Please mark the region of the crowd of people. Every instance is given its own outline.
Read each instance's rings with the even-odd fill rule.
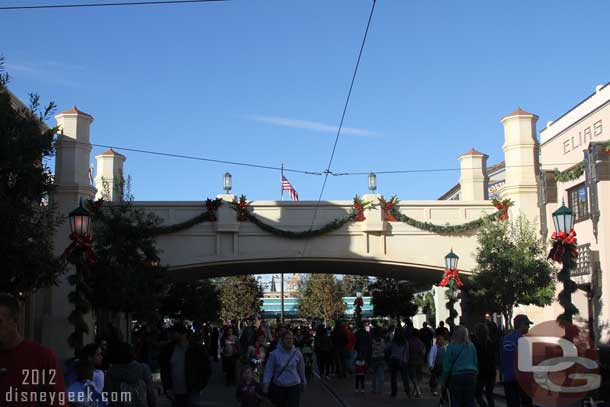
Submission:
[[[26,393],[48,394],[47,403],[36,405],[87,407],[155,407],[162,392],[170,399],[173,407],[192,407],[200,405],[216,362],[222,370],[225,384],[243,407],[259,407],[264,399],[279,407],[298,407],[305,387],[316,372],[322,381],[351,380],[355,392],[369,391],[380,396],[397,397],[400,383],[407,398],[437,397],[441,405],[456,407],[495,407],[494,392],[499,371],[508,407],[532,407],[532,400],[517,382],[514,362],[518,339],[527,333],[531,322],[526,315],[516,315],[512,330],[503,335],[489,315],[471,333],[462,325],[446,327],[442,321],[435,329],[425,324],[417,330],[408,319],[394,326],[384,321],[350,325],[339,321],[330,324],[269,326],[266,321],[231,323],[222,327],[206,326],[198,331],[177,322],[165,332],[165,339],[154,353],[146,335],[136,335],[136,347],[117,339],[103,339],[82,347],[78,356],[61,367],[52,351],[20,336],[17,321],[19,302],[10,295],[0,293],[0,388],[17,388]],[[56,376],[29,382],[19,375],[26,371],[58,372]],[[151,362],[160,370],[161,386],[153,384]],[[28,405],[17,401],[21,394],[6,393],[8,405]],[[389,392],[384,386],[389,376]]]

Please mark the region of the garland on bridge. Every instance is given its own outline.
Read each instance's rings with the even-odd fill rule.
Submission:
[[[155,226],[148,229],[147,231],[151,236],[155,236],[174,233],[191,228],[196,225],[207,221],[209,222],[213,222],[217,220],[216,213],[222,203],[222,199],[218,198],[213,200],[208,198],[206,201],[206,207],[207,211],[183,222],[164,226]],[[89,201],[87,206],[93,216],[102,221],[105,221],[105,215],[101,209],[104,203],[103,199],[95,201]]]
[[[501,201],[494,199],[491,204],[499,210],[492,214],[486,215],[480,218],[463,224],[455,225],[438,225],[428,222],[419,221],[399,212],[396,206],[398,199],[395,195],[389,201],[385,201],[382,196],[380,202],[384,211],[384,220],[391,221],[390,219],[405,223],[418,229],[438,234],[462,234],[480,228],[484,222],[491,220],[504,220],[508,219],[508,210],[513,202],[508,199]]]
[[[340,228],[351,221],[361,221],[365,220],[364,211],[372,207],[372,203],[368,201],[362,201],[357,194],[354,199],[352,210],[348,212],[345,216],[339,217],[317,229],[310,229],[303,231],[290,231],[278,228],[262,220],[257,216],[248,210],[249,204],[245,195],[241,195],[239,201],[235,200],[231,203],[231,207],[237,212],[237,217],[240,222],[249,221],[261,229],[266,231],[276,236],[291,239],[303,239],[321,236],[331,232]]]

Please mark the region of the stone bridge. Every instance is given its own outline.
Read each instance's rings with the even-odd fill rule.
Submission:
[[[476,235],[471,232],[462,235],[433,233],[413,227],[401,222],[386,222],[379,205],[364,212],[366,219],[362,221],[351,221],[339,229],[320,236],[303,239],[292,239],[277,236],[248,221],[238,222],[236,211],[227,203],[233,200],[234,195],[219,195],[224,202],[219,208],[217,222],[204,222],[183,231],[159,236],[156,240],[161,251],[161,263],[168,266],[176,279],[194,279],[241,274],[259,274],[289,272],[312,273],[353,274],[396,277],[427,285],[438,281],[444,268],[444,257],[452,248],[460,257],[459,270],[469,274],[475,265]],[[319,204],[314,201],[287,202],[283,201],[254,201],[249,204],[250,211],[262,221],[278,229],[295,232],[319,228],[338,218],[343,217],[352,210],[353,201],[323,201]],[[466,223],[497,211],[488,200],[474,201],[399,201],[396,207],[399,212],[419,221],[440,225],[453,225]],[[156,213],[163,221],[163,225],[176,224],[192,218],[206,210],[203,202],[135,202],[136,206],[147,212]],[[365,195],[362,199],[378,203],[378,195]],[[317,205],[317,214],[312,228],[312,222]]]

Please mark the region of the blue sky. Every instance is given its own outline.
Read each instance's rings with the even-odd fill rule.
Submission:
[[[29,92],[39,92],[44,100],[54,100],[62,111],[74,105],[93,115],[92,141],[96,143],[268,165],[322,171],[327,164],[371,4],[368,0],[310,0],[306,1],[236,0],[230,2],[189,5],[17,11],[0,11],[0,51],[12,76],[11,89],[24,100]],[[490,155],[489,164],[502,160],[503,131],[499,119],[519,106],[540,116],[538,130],[594,91],[595,85],[610,81],[609,29],[610,1],[548,1],[530,2],[378,0],[362,61],[332,168],[336,172],[359,172],[432,168],[459,168],[458,156],[473,147]],[[200,200],[221,193],[223,172],[232,172],[235,194],[246,193],[249,199],[279,199],[280,178],[277,172],[124,152],[128,156],[125,171],[133,177],[133,192],[137,200]],[[378,175],[379,193],[407,199],[435,199],[458,181],[459,171],[422,174]],[[366,192],[366,176],[330,177],[323,199],[347,199]],[[324,178],[317,176],[286,174],[303,200],[316,200]],[[44,1],[0,1],[0,6],[38,4]]]

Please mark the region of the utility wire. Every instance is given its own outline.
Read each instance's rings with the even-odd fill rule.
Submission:
[[[147,150],[114,146],[110,145],[76,142],[72,142],[76,144],[85,144],[97,147],[108,148],[114,149],[161,156],[186,159],[232,165],[271,170],[280,171],[282,167],[278,167],[263,165],[235,161],[223,160],[201,157],[170,153]],[[312,175],[322,175],[322,173],[318,172],[284,168],[284,172],[291,172]]]
[[[230,1],[228,0],[164,0],[160,1],[149,1],[127,2],[99,3],[64,4],[39,5],[21,6],[4,6],[0,7],[0,10],[22,10],[45,9],[72,8],[110,7],[125,6],[159,5],[167,5],[191,3],[200,3],[215,2]]]
[[[317,216],[320,204],[325,190],[329,175],[331,174],[331,167],[335,155],[336,149],[343,125],[355,81],[362,56],[372,19],[376,4],[376,0],[372,0],[372,5],[360,48],[346,99],[335,139],[333,145],[329,161],[326,169],[324,172],[324,179],[314,211],[309,230],[313,229]],[[309,239],[306,239],[303,251],[301,255],[302,257],[305,253],[309,243]]]

